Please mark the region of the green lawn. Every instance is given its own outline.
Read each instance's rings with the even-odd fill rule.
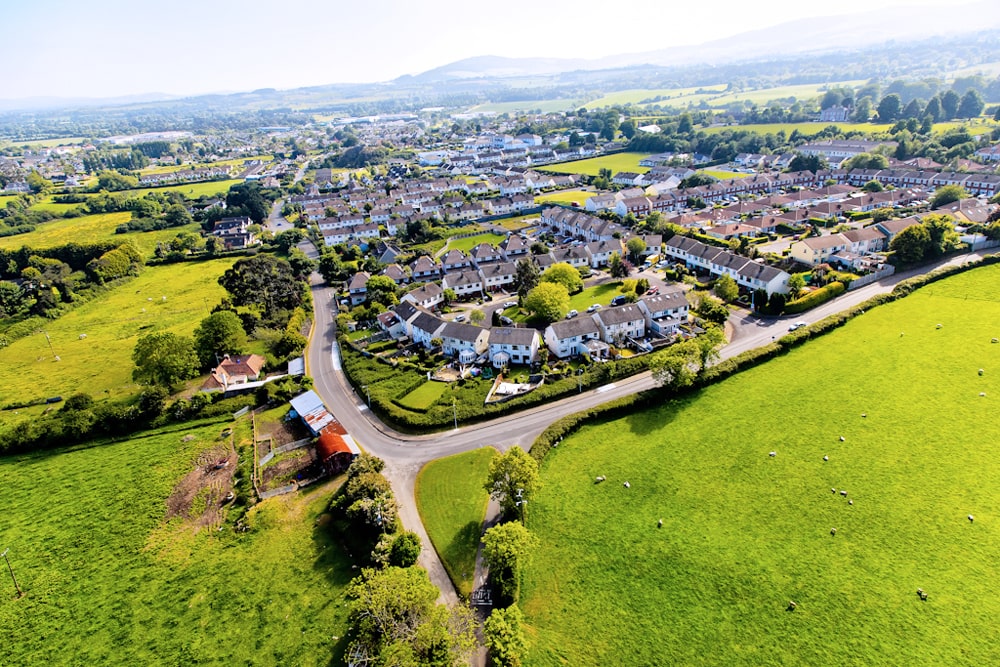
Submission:
[[[535,204],[555,203],[570,204],[575,203],[581,207],[588,199],[597,193],[584,190],[563,190],[537,195],[535,198]]]
[[[186,263],[148,267],[136,278],[50,322],[46,327],[54,351],[61,359],[55,362],[45,337],[41,333],[28,336],[0,349],[0,368],[4,369],[3,395],[13,399],[43,398],[56,395],[67,396],[77,392],[86,392],[96,397],[129,395],[137,390],[131,379],[133,365],[131,355],[139,335],[165,330],[188,336],[226,292],[217,282],[218,277],[235,262],[232,258],[191,264]]]
[[[700,101],[722,93],[726,87],[723,83],[715,86],[694,87],[666,89],[633,89],[614,92],[586,104],[585,108],[592,110],[608,106],[633,104],[638,105],[645,100],[650,100],[656,97],[665,98],[655,104],[676,106],[681,105],[685,106],[689,103],[696,103]],[[699,90],[716,92],[708,92],[698,93]]]
[[[579,174],[597,176],[601,168],[610,168],[613,174],[623,171],[645,173],[649,168],[639,166],[639,162],[650,155],[649,153],[636,153],[622,152],[581,160],[556,164],[538,168],[538,171],[565,174]]]
[[[165,165],[153,167],[148,167],[141,170],[141,174],[171,173],[185,170],[227,166],[240,168],[248,160],[263,160],[265,163],[273,161],[273,155],[261,155],[257,156],[216,161],[207,163],[176,165]]]
[[[511,232],[518,232],[533,224],[537,223],[539,219],[538,214],[528,215],[502,219],[494,222],[493,224],[497,224]]]
[[[416,411],[426,411],[444,394],[448,387],[447,383],[434,381],[427,381],[398,400],[399,403],[405,408]]]
[[[474,247],[482,243],[486,243],[497,246],[506,239],[505,235],[493,233],[485,233],[463,238],[454,238],[449,240],[446,247],[446,251],[457,249],[467,253],[471,251]]]
[[[1000,346],[989,342],[1000,333],[999,265],[939,281],[892,305],[876,308],[826,336],[686,399],[579,430],[550,453],[542,466],[543,487],[530,508],[528,526],[542,540],[526,573],[522,604],[530,629],[531,665],[822,665],[996,665],[995,620],[1000,609],[992,575],[1000,564],[1000,491],[999,424],[994,403],[1000,399]],[[918,599],[918,587],[929,593],[928,601]],[[785,611],[790,599],[798,603],[795,612]],[[606,483],[594,485],[596,475],[607,475]]]
[[[582,313],[590,306],[595,303],[606,307],[614,297],[620,295],[621,282],[609,282],[594,287],[590,287],[570,297],[570,310],[575,309]]]
[[[491,446],[434,461],[424,466],[417,477],[415,495],[421,518],[432,542],[460,594],[468,598],[472,591],[476,557],[488,496],[483,487],[491,460],[496,452]]]
[[[65,138],[8,142],[0,141],[0,145],[10,145],[22,147],[30,147],[51,148],[61,146],[67,146],[81,144],[86,141],[86,137],[69,137]]]
[[[703,169],[698,171],[713,177],[719,180],[723,180],[747,177],[746,173],[728,171],[724,170],[710,169]]]
[[[74,204],[54,203],[51,197],[47,197],[30,206],[30,210],[39,211],[46,211],[58,215],[63,215],[68,211],[83,206],[78,203]]]
[[[218,438],[225,422],[208,426],[158,435],[138,434],[127,441],[66,451],[0,458],[0,503],[4,508],[0,539],[26,597],[16,599],[5,567],[0,607],[0,633],[5,665],[168,665],[195,664],[326,665],[343,651],[347,610],[344,590],[353,573],[349,561],[324,524],[323,515],[336,485],[318,485],[304,494],[276,497],[255,507],[247,517],[251,531],[237,535],[230,526],[196,532],[190,523],[166,519],[166,500],[177,481],[194,468],[196,455],[222,443]]]
[[[197,231],[200,227],[196,224],[183,227],[146,232],[131,232],[124,234],[116,234],[115,230],[118,225],[131,220],[131,214],[127,212],[91,215],[74,218],[62,218],[39,224],[33,232],[14,236],[0,237],[0,248],[17,248],[28,246],[40,249],[63,245],[71,242],[82,243],[91,243],[99,241],[112,240],[121,242],[132,241],[149,256],[158,243],[172,239],[181,231]]]

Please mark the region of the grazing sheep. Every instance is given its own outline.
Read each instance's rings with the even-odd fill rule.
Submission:
[[[839,439],[842,442],[846,441],[844,436],[840,436]]]
[[[918,588],[917,591],[918,596],[920,596],[924,595],[924,591],[922,588]]]
[[[662,528],[663,524],[663,521],[661,517],[658,522],[658,528]]]
[[[835,494],[837,493],[837,492],[836,488],[831,488],[831,492]]]
[[[835,536],[837,534],[837,530],[836,528],[832,528],[830,532],[831,536]]]
[[[968,514],[968,520],[971,522],[969,523],[974,522],[974,515],[970,514],[969,516]]]
[[[862,418],[866,418],[867,416],[867,414],[866,413],[862,413],[861,416]]]
[[[840,493],[842,496],[846,497],[848,494],[849,493],[845,490],[841,490]]]
[[[626,488],[630,488],[630,483],[627,481],[625,481],[623,485]]]
[[[797,607],[797,606],[796,602],[789,600],[787,610],[790,611],[794,611]]]
[[[829,459],[828,455],[824,455],[823,459],[824,461],[828,461]]]
[[[606,479],[606,477],[602,475],[601,476],[597,476],[595,479],[595,484],[603,483]]]
[[[985,397],[986,395],[986,393],[984,392],[980,392],[979,396],[981,397]]]
[[[922,601],[926,601],[928,598],[928,594],[925,592],[920,592],[919,596]]]
[[[981,376],[983,376],[985,371],[983,370],[985,369],[980,368],[978,371],[978,375]]]
[[[848,503],[848,504],[852,506],[853,504],[853,500],[849,500]]]
[[[771,451],[769,454],[770,457],[776,457],[776,453],[775,451]]]
[[[991,343],[997,344],[996,343],[1000,342],[1000,338],[997,338],[995,337],[991,339]]]
[[[940,323],[939,322],[936,326],[937,330],[938,329],[942,328],[942,324]]]

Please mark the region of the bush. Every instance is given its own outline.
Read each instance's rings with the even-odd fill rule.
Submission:
[[[785,303],[784,312],[788,314],[800,313],[810,309],[828,301],[844,293],[846,290],[845,284],[839,281],[835,281],[798,299]]]
[[[401,567],[409,567],[415,564],[419,556],[421,548],[421,542],[419,536],[415,533],[407,531],[400,534],[393,540],[388,559],[390,566]]]

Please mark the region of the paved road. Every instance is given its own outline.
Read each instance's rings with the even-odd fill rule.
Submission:
[[[414,489],[417,473],[424,464],[438,458],[489,445],[505,450],[516,444],[527,450],[537,436],[550,424],[566,414],[585,409],[656,386],[648,372],[512,415],[469,426],[429,435],[406,435],[389,428],[368,410],[365,395],[358,396],[348,383],[340,365],[335,339],[335,290],[324,285],[320,276],[314,273],[312,286],[316,325],[307,353],[308,372],[314,378],[316,390],[328,407],[365,450],[386,460],[386,472],[399,502],[401,519],[406,529],[417,532],[424,546],[419,560],[442,593],[441,600],[451,603],[459,600],[456,592],[428,538],[416,508]],[[801,320],[812,323],[858,304],[877,294],[888,292],[900,281],[939,266],[957,264],[982,257],[984,253],[973,253],[952,258],[918,271],[902,272],[848,293],[803,315],[780,318],[758,318],[743,312],[732,316],[732,341],[719,353],[723,360],[748,350],[764,345],[786,333],[790,322]],[[307,240],[300,246],[312,257],[317,252]]]

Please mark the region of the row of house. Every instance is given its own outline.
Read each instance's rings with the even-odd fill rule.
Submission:
[[[877,181],[883,185],[890,185],[900,188],[919,188],[931,190],[950,185],[958,185],[974,196],[982,196],[991,197],[1000,192],[1000,175],[987,173],[944,172],[894,169],[855,169],[847,173],[846,182],[859,187],[870,181]]]
[[[139,181],[140,185],[149,186],[178,183],[206,181],[228,178],[230,174],[230,168],[226,166],[215,166],[209,167],[148,174],[140,176]]]
[[[561,359],[585,355],[604,358],[610,345],[618,346],[653,335],[664,337],[673,336],[688,319],[689,305],[682,289],[675,288],[656,295],[642,297],[636,303],[605,308],[550,324],[541,337],[552,355]],[[509,327],[482,328],[471,324],[445,321],[425,308],[406,300],[379,316],[380,327],[395,339],[407,338],[430,349],[435,339],[440,339],[443,353],[468,363],[485,358],[499,368],[510,363],[526,365],[537,361],[541,342],[537,331],[531,328]]]
[[[761,289],[765,290],[769,296],[774,293],[787,293],[790,275],[784,271],[768,265],[759,260],[753,260],[720,248],[680,235],[675,235],[664,244],[664,253],[675,260],[682,262],[690,268],[704,270],[715,276],[730,275],[738,285],[750,291]]]

